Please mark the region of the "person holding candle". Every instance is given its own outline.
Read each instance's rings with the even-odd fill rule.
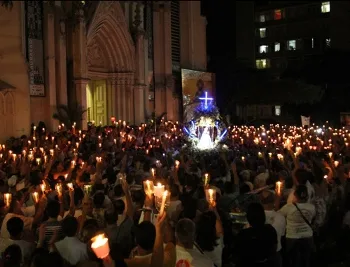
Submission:
[[[294,195],[294,203],[289,203],[282,207],[279,212],[286,218],[287,225],[286,228],[286,246],[289,261],[289,266],[293,267],[302,266],[306,267],[310,266],[311,254],[314,248],[312,222],[316,214],[316,210],[314,205],[308,202],[309,197],[307,187],[304,185],[299,185],[295,188]]]
[[[76,236],[78,232],[78,222],[75,217],[67,216],[62,222],[62,230],[66,237],[62,240],[55,243],[54,246],[65,261],[66,260],[70,265],[75,265],[80,262],[88,259],[87,248],[87,244],[81,242]]]

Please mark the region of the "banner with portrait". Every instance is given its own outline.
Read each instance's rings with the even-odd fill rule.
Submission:
[[[199,87],[202,87],[202,90],[208,92],[208,95],[215,98],[215,74],[213,73],[193,70],[187,69],[181,69],[182,86],[183,104],[185,106],[191,103],[195,97],[198,93]]]
[[[44,77],[45,73],[44,64],[44,56],[43,33],[43,1],[25,1],[25,7],[26,21],[25,19],[27,42],[27,58],[29,66],[29,80],[30,96],[38,96],[42,97],[45,96],[45,90]]]

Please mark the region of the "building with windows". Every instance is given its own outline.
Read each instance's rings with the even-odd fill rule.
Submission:
[[[270,71],[278,76],[288,67],[297,67],[310,57],[323,54],[326,49],[330,47],[341,50],[350,50],[350,35],[348,30],[350,26],[350,1],[269,1],[269,3],[255,8],[255,64],[257,69],[270,69]]]
[[[181,68],[206,70],[206,19],[202,16],[200,1],[12,1],[12,8],[0,7],[0,140],[29,133],[31,123],[45,122],[48,130],[57,130],[58,121],[51,119],[57,105],[70,105],[78,103],[89,111],[84,115],[81,125],[85,128],[89,120],[106,125],[112,116],[118,119],[137,124],[145,121],[153,112],[157,115],[165,113],[169,120],[181,120],[182,113]]]

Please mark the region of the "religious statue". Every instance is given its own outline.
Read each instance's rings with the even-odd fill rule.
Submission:
[[[197,91],[195,95],[195,97],[193,101],[194,102],[200,102],[200,98],[204,97],[205,94],[204,89],[204,83],[202,79],[198,79],[196,86],[197,86]]]

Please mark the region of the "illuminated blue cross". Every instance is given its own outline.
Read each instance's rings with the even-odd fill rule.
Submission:
[[[207,109],[208,104],[208,100],[212,101],[214,99],[212,98],[208,98],[208,92],[205,92],[205,97],[203,98],[199,98],[200,100],[204,100],[205,109],[206,107]]]

